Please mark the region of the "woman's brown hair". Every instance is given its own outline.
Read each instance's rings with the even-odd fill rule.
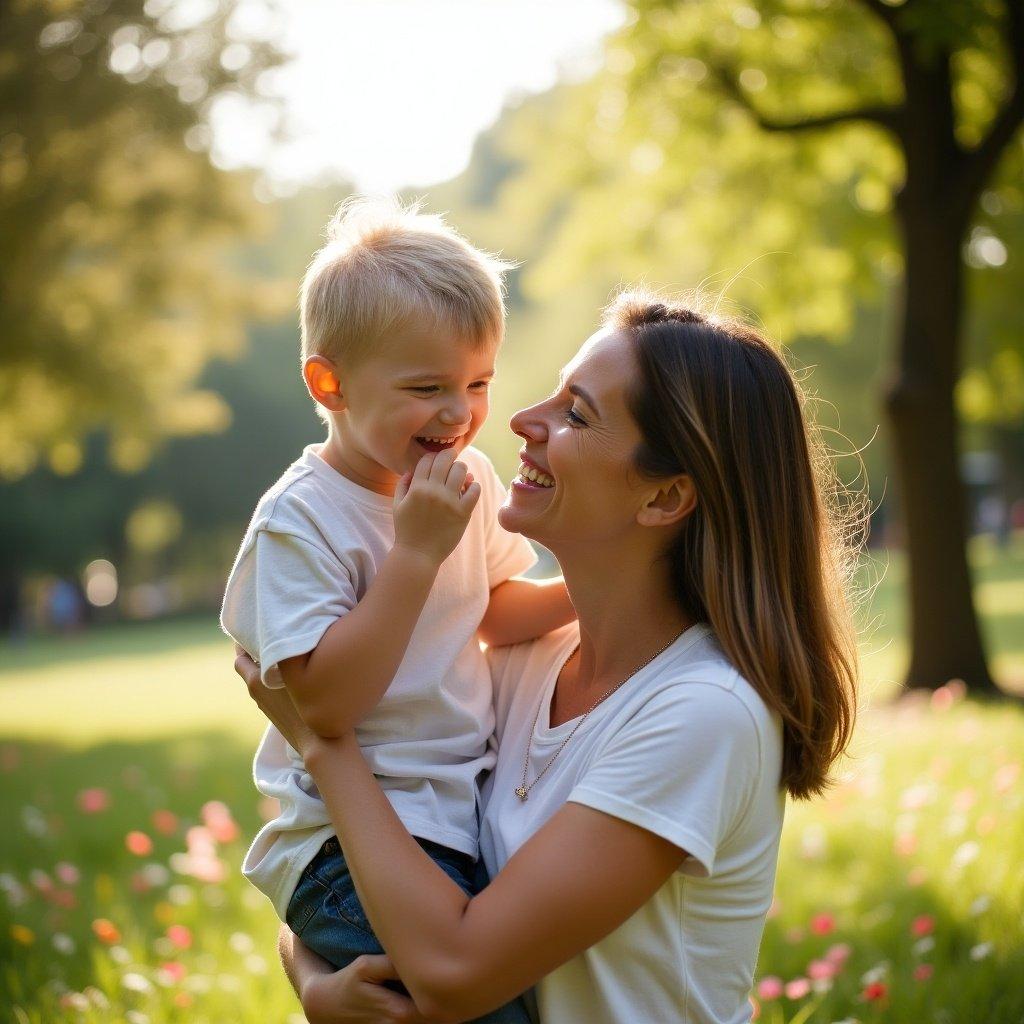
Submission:
[[[644,438],[634,457],[639,472],[656,479],[684,473],[693,479],[699,502],[666,552],[678,601],[692,618],[710,623],[727,657],[782,720],[784,741],[781,785],[795,798],[809,798],[829,785],[829,768],[849,743],[855,718],[858,665],[856,639],[846,593],[856,551],[829,459],[804,415],[804,395],[782,356],[757,332],[741,322],[702,313],[691,305],[660,300],[643,292],[621,294],[605,313],[605,323],[632,338],[640,373],[628,403]]]

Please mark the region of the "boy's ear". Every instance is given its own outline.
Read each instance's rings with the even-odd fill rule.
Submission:
[[[340,412],[347,408],[336,366],[332,361],[323,356],[315,355],[307,358],[302,365],[303,377],[310,396],[319,404],[332,412]]]
[[[637,514],[638,524],[645,526],[669,526],[680,522],[692,513],[697,503],[697,494],[691,476],[683,475],[665,482],[655,491],[649,495]]]

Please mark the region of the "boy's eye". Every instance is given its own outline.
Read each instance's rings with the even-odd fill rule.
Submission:
[[[489,388],[491,382],[488,380],[483,380],[472,383],[471,387],[481,390],[485,390]]]
[[[413,386],[409,388],[409,390],[420,393],[433,393],[440,389],[435,385],[431,385],[427,386]]]

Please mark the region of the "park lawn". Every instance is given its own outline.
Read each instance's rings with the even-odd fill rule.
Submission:
[[[263,815],[249,780],[249,761],[262,724],[231,672],[230,647],[211,622],[182,622],[99,630],[87,636],[0,649],[0,813],[7,825],[0,838],[0,1021],[259,1024],[287,1020],[298,1008],[273,958],[276,919],[268,904],[239,877],[238,864]],[[1024,1014],[1024,787],[1024,710],[957,700],[956,689],[941,690],[937,699],[886,704],[903,659],[896,594],[901,566],[894,558],[873,598],[874,633],[864,640],[869,709],[862,715],[854,750],[828,798],[789,806],[780,859],[776,902],[769,916],[756,979],[762,1020],[773,1024],[842,1021],[1019,1024]],[[1005,552],[974,550],[985,627],[1006,680],[1024,680],[1024,544]]]

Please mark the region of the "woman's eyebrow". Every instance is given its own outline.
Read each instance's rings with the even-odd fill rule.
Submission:
[[[599,415],[599,408],[589,393],[578,384],[570,384],[568,390],[571,394],[582,399],[590,408],[593,412]]]

